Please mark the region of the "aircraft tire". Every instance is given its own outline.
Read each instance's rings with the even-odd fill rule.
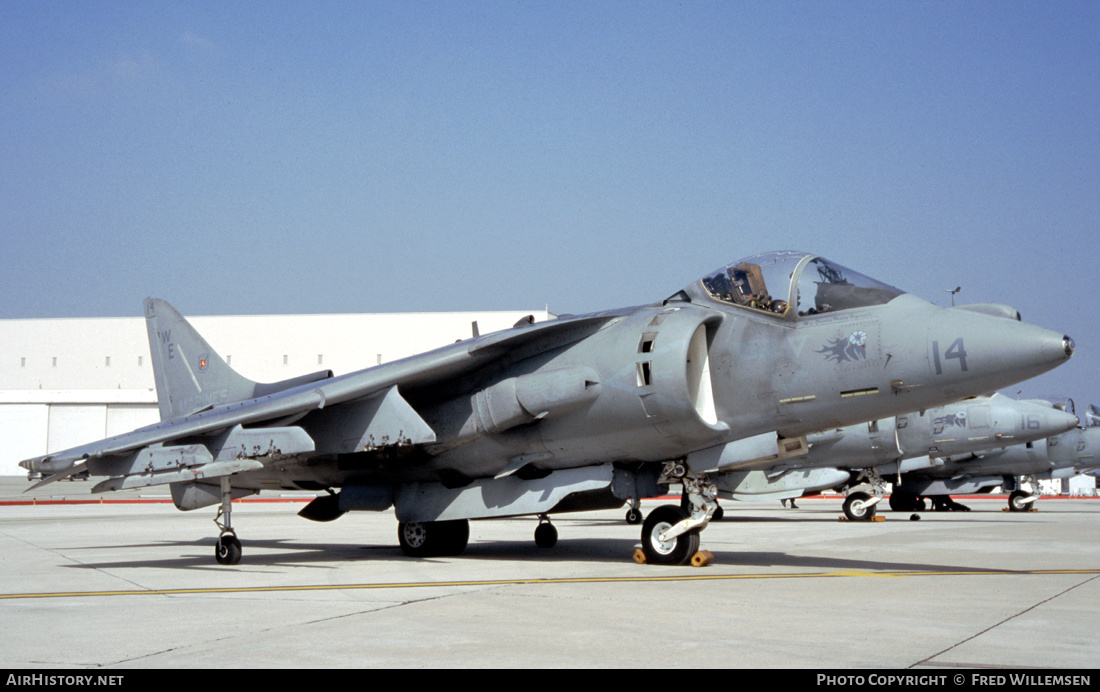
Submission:
[[[1024,512],[1028,510],[1031,503],[1022,502],[1027,498],[1030,497],[1027,493],[1018,490],[1012,492],[1008,500],[1008,507],[1010,511],[1017,512]]]
[[[536,545],[540,548],[546,549],[553,548],[556,544],[558,540],[558,533],[555,527],[549,523],[542,523],[536,527],[534,534]]]
[[[412,557],[428,557],[453,556],[461,554],[467,546],[469,535],[469,521],[464,519],[451,521],[399,523],[398,532],[400,546],[405,555]]]
[[[220,564],[225,565],[234,565],[239,563],[242,553],[242,546],[239,540],[231,534],[228,534],[220,537],[216,545],[215,552],[216,561]]]
[[[636,507],[630,507],[627,512],[625,519],[628,524],[633,525],[641,524],[643,519],[642,513]]]
[[[869,507],[862,506],[862,503],[869,501],[872,497],[869,493],[857,492],[847,496],[843,504],[843,511],[848,520],[853,521],[869,521],[875,514],[877,505],[873,505]]]
[[[918,500],[917,496],[911,493],[895,490],[888,496],[888,503],[891,510],[901,512],[917,510]]]
[[[700,536],[697,528],[664,543],[658,539],[659,534],[688,517],[687,513],[676,505],[663,505],[650,513],[643,523],[641,538],[642,548],[647,564],[680,565],[687,565],[699,548]]]

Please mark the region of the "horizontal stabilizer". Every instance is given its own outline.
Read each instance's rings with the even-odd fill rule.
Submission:
[[[57,481],[66,479],[72,476],[87,470],[87,465],[82,463],[71,466],[66,470],[49,476],[29,488],[23,492],[28,492]]]
[[[253,393],[254,397],[266,396],[304,385],[331,379],[334,375],[333,370],[325,370],[273,383],[256,383]]]

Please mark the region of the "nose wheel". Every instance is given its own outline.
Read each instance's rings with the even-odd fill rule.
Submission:
[[[712,519],[717,506],[717,487],[704,475],[692,474],[683,460],[667,462],[658,483],[679,482],[683,490],[681,506],[673,505],[663,505],[653,510],[644,520],[641,535],[641,554],[634,558],[647,564],[705,566],[714,557],[705,551],[700,552],[700,533]]]
[[[848,488],[846,498],[843,504],[843,513],[849,521],[871,521],[876,513],[877,505],[885,496],[886,482],[874,467],[860,472],[859,477],[859,484]]]
[[[647,564],[686,565],[693,555],[698,552],[700,541],[699,529],[694,529],[675,535],[672,529],[689,518],[689,514],[676,505],[663,505],[652,511],[644,521],[642,532],[642,548]]]
[[[1020,490],[1017,490],[1012,492],[1008,500],[1008,507],[1009,511],[1018,512],[1025,512],[1031,510],[1034,502],[1038,499],[1038,496],[1027,493]]]
[[[869,493],[861,492],[853,492],[848,495],[843,504],[843,512],[849,521],[869,521],[876,514],[876,506],[877,500],[872,497]]]

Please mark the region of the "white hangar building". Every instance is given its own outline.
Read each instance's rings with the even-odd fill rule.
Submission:
[[[124,433],[160,420],[144,317],[125,318],[93,318],[0,320],[0,475],[24,475],[17,461]],[[228,363],[245,377],[261,382],[277,381],[328,369],[339,375],[424,352],[472,336],[475,321],[481,335],[508,328],[529,315],[542,322],[555,316],[545,310],[536,311],[187,317],[190,322]]]

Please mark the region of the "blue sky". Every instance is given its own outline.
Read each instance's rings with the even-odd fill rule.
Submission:
[[[773,249],[807,249],[943,305],[951,302],[946,290],[960,285],[959,302],[1009,302],[1030,321],[1073,335],[1080,349],[1071,364],[1021,387],[1025,396],[1060,395],[1100,402],[1100,335],[1095,298],[1100,192],[1100,2],[986,2],[567,2],[98,2],[0,0],[0,318],[137,315],[145,295],[160,295],[190,315],[523,309],[581,312],[658,300],[733,259]]]

